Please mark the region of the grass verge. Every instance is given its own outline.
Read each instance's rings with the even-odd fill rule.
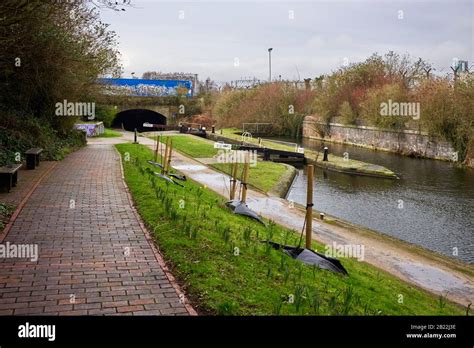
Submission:
[[[224,198],[192,181],[185,182],[182,189],[150,174],[154,168],[145,162],[153,157],[152,151],[143,145],[127,144],[117,144],[117,148],[123,157],[125,178],[139,213],[154,236],[166,260],[170,263],[174,275],[186,288],[197,311],[213,314],[252,315],[463,315],[465,310],[441,297],[436,297],[368,264],[347,258],[341,260],[351,276],[346,277],[302,264],[259,241],[268,239],[285,244],[297,245],[299,235],[271,222],[267,228],[250,219],[232,214],[224,205]],[[324,250],[322,245],[313,242],[313,249]]]
[[[105,128],[104,131],[104,133],[96,137],[99,138],[107,138],[118,137],[122,137],[123,135],[123,134],[119,132],[109,128]]]
[[[188,135],[177,135],[173,136],[161,136],[161,142],[166,143],[168,138],[172,138],[173,144],[173,149],[177,150],[190,157],[195,158],[209,158],[213,157],[218,154],[218,149],[214,149],[212,142],[196,136]]]
[[[263,192],[267,193],[277,186],[287,171],[287,167],[278,163],[258,161],[254,167],[250,167],[249,174],[250,172],[249,182],[249,186],[253,187]],[[209,166],[229,175],[231,174],[231,165],[222,163],[214,163],[209,165]],[[238,165],[237,175],[239,179],[242,177],[244,164],[240,163]]]
[[[393,172],[382,166],[376,165],[371,164],[356,160],[346,159],[342,157],[336,156],[329,154],[328,157],[328,161],[323,161],[323,156],[321,153],[318,157],[316,153],[315,157],[315,161],[308,158],[308,162],[314,164],[319,167],[327,169],[351,174],[352,173],[363,174],[363,175],[384,177],[397,179],[397,175]]]
[[[287,166],[278,163],[270,162],[258,161],[256,165],[250,167],[249,186],[266,193],[278,186],[283,176],[287,171]],[[192,135],[176,135],[171,137],[173,140],[173,149],[178,151],[193,158],[210,158],[218,155],[219,150],[214,148],[212,141],[203,139]],[[226,174],[230,175],[231,169],[231,164],[221,163],[210,163],[209,166]],[[243,167],[243,163],[238,164],[238,178],[242,178]],[[162,142],[166,142],[167,136],[162,136]]]

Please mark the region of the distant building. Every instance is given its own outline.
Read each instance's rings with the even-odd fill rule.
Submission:
[[[469,70],[468,61],[460,60],[457,62],[457,66],[456,66],[458,73],[464,73],[469,72]]]

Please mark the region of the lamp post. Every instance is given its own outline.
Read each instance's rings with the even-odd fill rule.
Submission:
[[[269,82],[271,82],[271,51],[274,49],[272,48],[268,48],[269,56]]]

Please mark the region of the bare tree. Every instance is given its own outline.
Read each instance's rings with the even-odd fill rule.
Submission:
[[[110,9],[116,11],[126,11],[126,7],[133,7],[133,5],[130,0],[111,1],[107,0],[90,0],[90,3],[94,6],[100,9]]]
[[[431,65],[426,62],[420,58],[415,62],[413,62],[408,54],[401,56],[393,51],[389,51],[384,57],[385,71],[387,76],[392,79],[400,79],[406,87],[412,87],[417,79],[419,79],[426,75],[426,69],[431,69]]]

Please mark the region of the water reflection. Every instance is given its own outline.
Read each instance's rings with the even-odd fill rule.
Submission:
[[[396,172],[400,179],[394,180],[349,175],[315,168],[314,199],[316,209],[341,218],[425,247],[469,263],[474,263],[474,170],[459,168],[448,162],[410,158],[390,153],[337,144],[326,143],[332,153],[340,156],[347,151],[350,158],[384,166]],[[302,169],[287,197],[299,203],[305,203],[306,185],[306,174]],[[321,149],[322,143],[314,140],[305,140],[302,145],[306,148]]]

